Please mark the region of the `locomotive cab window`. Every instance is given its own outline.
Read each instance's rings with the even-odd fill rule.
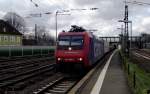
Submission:
[[[69,46],[70,44],[70,37],[68,36],[60,36],[58,44],[60,46]]]
[[[71,46],[82,46],[83,44],[83,36],[72,36],[71,41]]]
[[[78,50],[83,48],[83,42],[84,44],[83,37],[84,36],[74,35],[76,36],[70,35],[66,35],[64,36],[60,36],[58,40],[59,40],[58,43],[58,49],[62,49],[66,50],[69,48],[67,47],[71,47],[75,50]]]

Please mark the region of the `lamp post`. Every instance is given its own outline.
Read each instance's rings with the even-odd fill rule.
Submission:
[[[55,18],[55,23],[56,35],[56,46],[57,44],[57,17],[58,11],[56,11]]]
[[[58,30],[57,32],[58,27],[58,23],[57,25],[58,21],[57,16],[60,15],[71,15],[69,14],[61,14],[61,13],[69,12],[69,10],[65,10],[59,11],[57,10],[55,14],[55,23],[56,35],[56,46],[57,44],[57,34]],[[59,14],[59,13],[60,13],[60,14]]]
[[[132,46],[132,21],[130,21],[131,35],[130,46],[130,48],[132,48],[131,44]]]
[[[57,32],[58,26],[58,21],[57,16],[60,15],[71,15],[69,14],[61,14],[62,13],[73,11],[88,10],[97,10],[99,8],[91,8],[89,9],[76,9],[64,10],[59,11],[57,10],[55,14],[55,23],[56,35],[56,45],[57,43],[57,33],[58,31]],[[60,13],[60,14],[59,14],[59,13]]]
[[[57,10],[55,14],[55,23],[56,35],[56,45],[57,43],[57,39],[58,27],[58,20],[57,16],[60,15],[71,15],[69,14],[61,14],[62,13],[73,11],[88,10],[97,10],[99,8],[91,8],[89,9],[76,9],[64,10],[59,11]],[[59,13],[60,13],[60,14],[59,14]]]

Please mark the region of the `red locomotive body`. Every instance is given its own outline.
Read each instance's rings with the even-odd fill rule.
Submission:
[[[104,41],[100,40],[97,39],[92,33],[86,32],[61,32],[58,37],[58,41],[55,53],[56,58],[56,62],[58,65],[61,64],[80,64],[86,68],[88,68],[92,66],[99,58],[103,56],[105,52],[104,51]]]
[[[58,42],[56,52],[56,62],[57,64],[62,63],[81,63],[85,65],[83,66],[89,66],[90,64],[88,60],[88,57],[87,57],[89,49],[89,41],[88,41],[90,37],[87,32],[62,32],[59,36],[58,38]]]

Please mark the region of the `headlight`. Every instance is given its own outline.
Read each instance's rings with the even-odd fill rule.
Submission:
[[[73,49],[70,47],[67,49],[71,51]]]
[[[62,58],[57,58],[58,61],[62,60],[60,59]]]
[[[79,57],[79,61],[82,61],[84,59],[80,58]]]

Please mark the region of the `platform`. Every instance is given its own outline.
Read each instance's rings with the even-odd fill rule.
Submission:
[[[123,70],[121,66],[121,61],[119,55],[119,54],[117,51],[112,58],[108,69],[104,80],[101,88],[100,94],[131,94],[131,92],[129,88],[127,83],[127,79]]]
[[[129,89],[127,82],[128,84],[126,76],[123,69],[122,70],[121,62],[118,50],[114,51],[112,55],[108,57],[106,57],[106,61],[107,61],[106,63],[102,63],[104,61],[99,62],[103,64],[100,64],[102,65],[98,67],[92,76],[88,81],[86,84],[86,85],[83,86],[82,90],[80,90],[77,92],[73,94],[132,94],[130,88]]]

